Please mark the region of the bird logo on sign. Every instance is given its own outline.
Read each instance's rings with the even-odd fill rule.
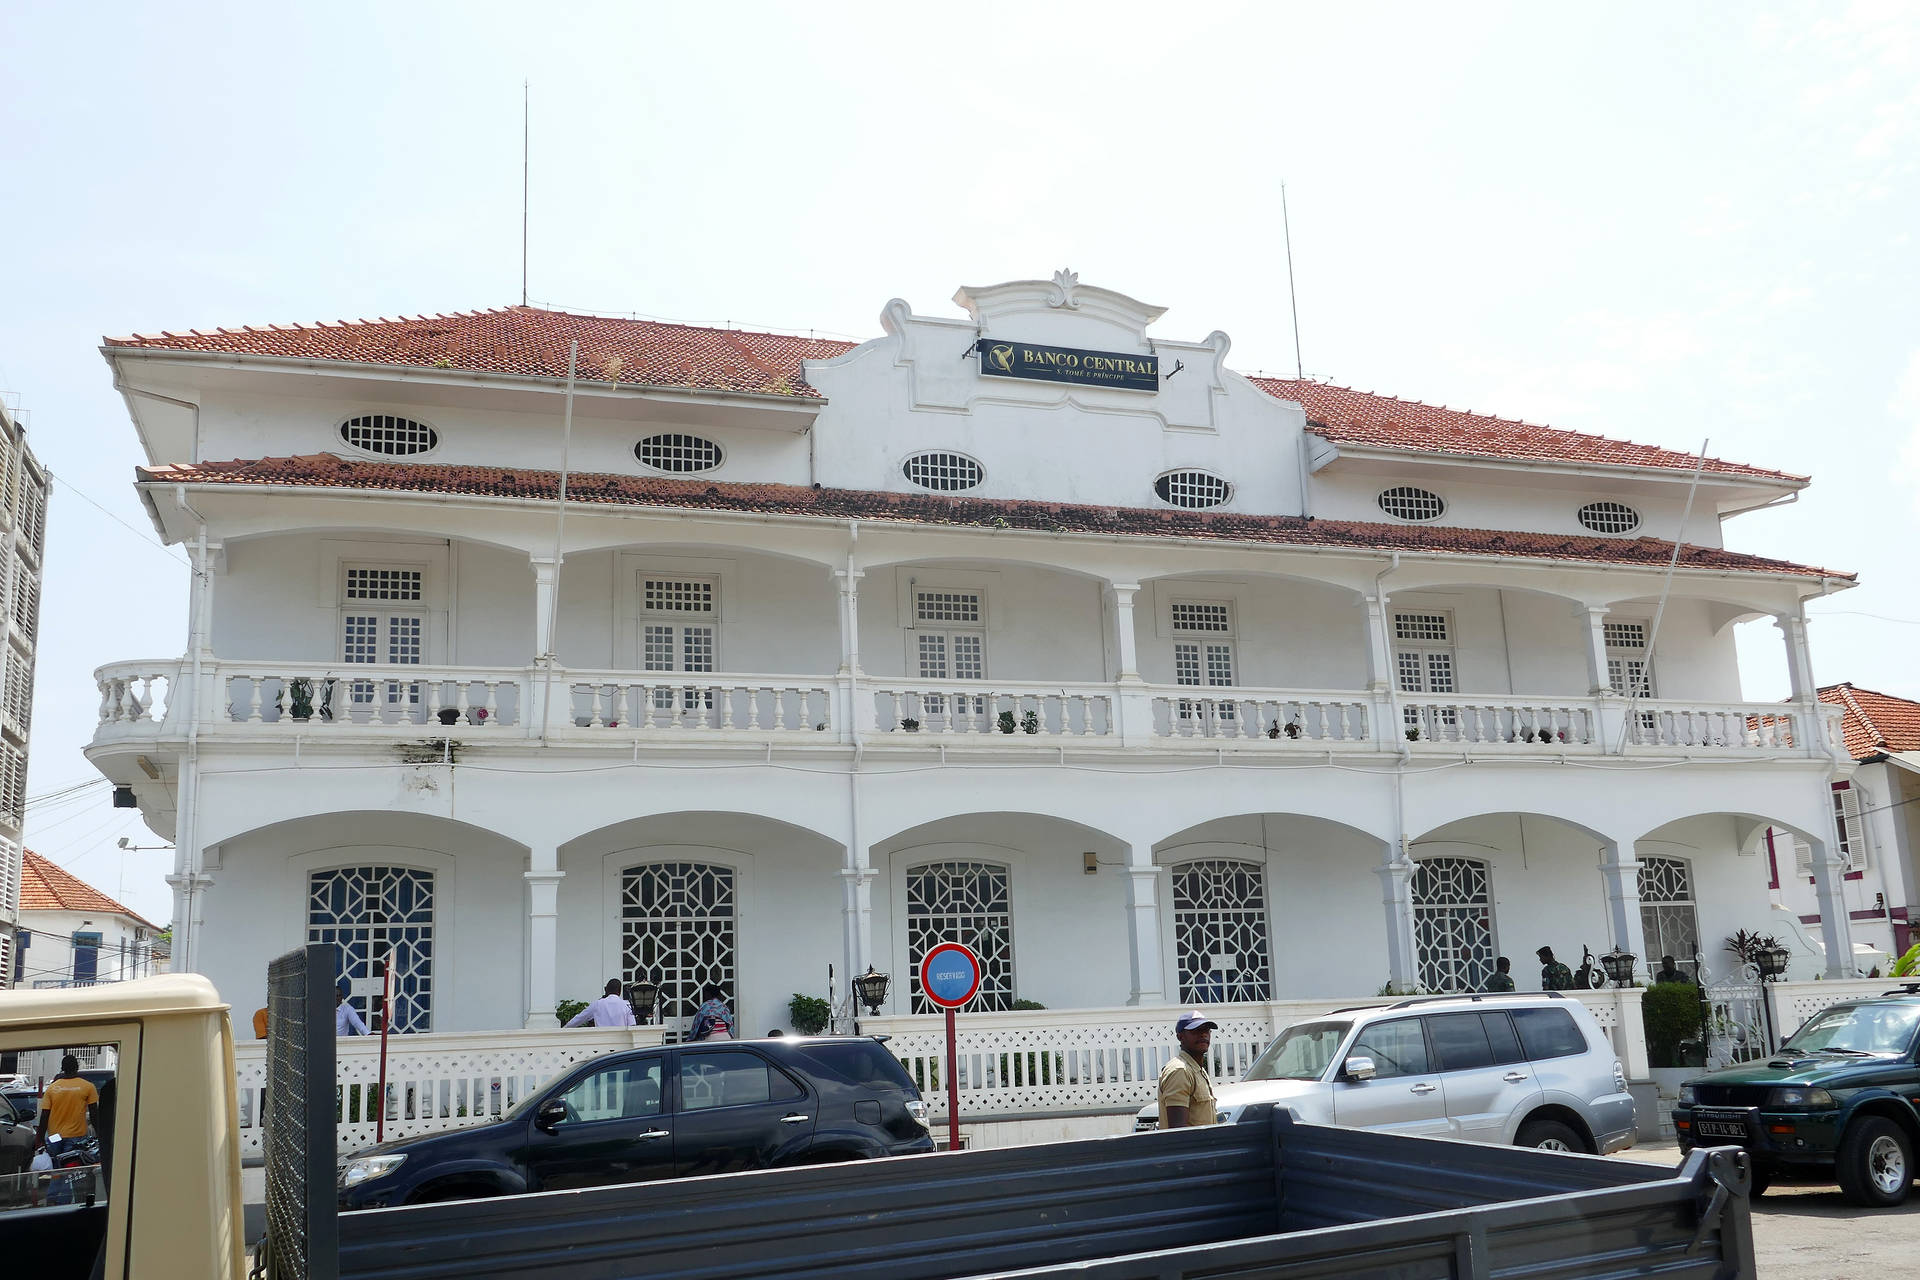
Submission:
[[[988,349],[987,355],[988,363],[993,367],[1003,372],[1011,374],[1013,370],[1014,348],[1007,344],[997,344]]]

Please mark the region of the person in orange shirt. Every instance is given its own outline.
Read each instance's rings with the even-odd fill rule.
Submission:
[[[93,1084],[78,1075],[78,1058],[72,1054],[65,1054],[61,1061],[61,1072],[46,1088],[42,1096],[38,1127],[39,1138],[43,1143],[50,1132],[67,1142],[87,1137],[90,1124],[95,1118],[99,1095]]]

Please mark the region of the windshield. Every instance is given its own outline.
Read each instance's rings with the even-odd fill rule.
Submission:
[[[1783,1046],[1783,1052],[1833,1052],[1901,1055],[1908,1051],[1920,1022],[1920,1003],[1910,1004],[1866,1004],[1832,1007],[1820,1013],[1799,1029]]]
[[[1314,1080],[1320,1078],[1330,1064],[1352,1024],[1343,1020],[1297,1024],[1286,1029],[1261,1055],[1243,1079],[1251,1081],[1264,1080]]]

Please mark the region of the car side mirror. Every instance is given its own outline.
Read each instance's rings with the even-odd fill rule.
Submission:
[[[1376,1074],[1376,1066],[1372,1058],[1364,1055],[1354,1055],[1346,1058],[1343,1067],[1343,1074],[1346,1079],[1358,1082],[1373,1079]]]
[[[567,1109],[565,1102],[557,1098],[541,1104],[536,1113],[535,1126],[550,1133],[566,1119]]]

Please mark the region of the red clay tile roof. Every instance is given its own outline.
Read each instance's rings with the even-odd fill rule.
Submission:
[[[937,495],[584,473],[568,477],[568,500],[584,504],[629,505],[1003,529],[1211,539],[1365,551],[1439,552],[1665,567],[1673,544],[1649,538],[1630,539],[1162,509],[1145,509]],[[331,488],[554,500],[559,482],[555,472],[512,468],[363,461],[321,455],[139,467],[138,479],[145,482]],[[1681,567],[1844,578],[1854,575],[1719,549],[1687,546],[1680,555]]]
[[[96,912],[126,916],[147,927],[153,927],[136,913],[73,875],[48,859],[27,849],[24,853],[20,892],[20,910]]]
[[[1843,683],[1818,688],[1819,701],[1846,708],[1842,723],[1846,748],[1854,759],[1862,760],[1881,753],[1920,750],[1920,703]]]
[[[412,318],[195,331],[105,339],[108,346],[184,350],[505,373],[564,380],[571,340],[579,340],[578,377],[588,381],[759,393],[818,399],[820,394],[804,381],[802,361],[837,357],[856,345],[849,342],[575,314],[521,306]]]
[[[853,348],[852,342],[578,314],[521,306],[446,315],[171,333],[104,339],[110,347],[160,349],[328,360],[565,378],[569,340],[580,342],[579,377],[591,381],[821,398],[805,378],[803,361],[830,359]],[[1608,438],[1380,396],[1316,382],[1255,376],[1251,381],[1270,395],[1304,404],[1311,429],[1335,444],[1501,458],[1691,471],[1693,456]],[[1706,472],[1797,484],[1806,478],[1710,458]]]
[[[1362,447],[1599,465],[1610,465],[1692,471],[1698,456],[1584,433],[1403,400],[1323,383],[1261,376],[1249,379],[1270,395],[1303,404],[1310,429],[1333,443]],[[1702,472],[1758,478],[1776,482],[1805,483],[1806,477],[1708,458]]]

